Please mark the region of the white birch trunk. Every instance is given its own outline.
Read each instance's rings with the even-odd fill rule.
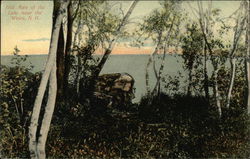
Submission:
[[[157,80],[155,86],[153,90],[153,94],[155,94],[155,93],[159,87],[158,87],[160,83],[161,77],[164,67],[165,60],[166,54],[168,47],[168,45],[171,34],[172,29],[174,24],[175,18],[176,17],[174,17],[170,27],[167,35],[164,39],[165,43],[162,60],[161,59],[161,63],[158,73],[158,75],[156,75]],[[154,65],[155,67],[155,62]],[[158,91],[160,91],[159,89]]]
[[[75,82],[76,88],[76,90],[79,97],[80,87],[80,83],[82,68],[81,59],[78,51],[77,60],[77,70]],[[79,47],[81,43],[82,39],[80,38],[82,37],[81,32],[83,28],[83,24],[84,26],[83,22],[80,21],[82,20],[79,20],[78,27],[75,34],[73,44],[73,46],[77,46]],[[78,37],[78,42],[77,40]]]
[[[75,82],[77,94],[79,94],[80,81],[81,75],[81,67],[82,69],[81,63],[81,59],[78,51],[77,58],[77,70]],[[74,39],[73,42],[73,47],[77,46],[76,45],[77,36],[78,38],[79,36],[79,35],[83,27],[83,22],[82,24],[81,20],[79,20],[78,27],[75,33]],[[78,48],[80,44],[80,39],[78,39],[78,46],[77,44]]]
[[[162,74],[164,67],[165,59],[168,46],[165,44],[164,49],[163,56],[161,62],[161,64],[159,70],[157,79],[153,92],[154,95],[156,91],[157,93],[157,88],[161,89],[157,86],[159,86],[162,75]],[[160,91],[159,89],[158,92]]]
[[[209,99],[209,91],[208,82],[207,65],[207,49],[211,55],[213,54],[212,50],[208,41],[207,36],[208,38],[210,33],[209,26],[210,28],[209,18],[212,6],[212,1],[210,1],[208,9],[208,14],[206,18],[203,9],[202,2],[200,1],[197,2],[198,8],[199,22],[203,37],[203,45],[204,63],[204,89],[206,98]]]
[[[53,27],[52,33],[50,46],[48,59],[46,64],[44,73],[43,73],[40,85],[38,89],[38,93],[36,97],[35,101],[31,118],[31,122],[29,128],[29,143],[30,157],[33,158],[38,158],[37,145],[37,138],[36,138],[38,122],[41,106],[43,99],[47,83],[48,83],[48,79],[52,69],[55,63],[57,47],[59,34],[60,27],[62,20],[63,16],[62,13],[65,12],[66,7],[67,9],[68,2],[64,2],[60,7],[58,16],[56,19],[55,25]]]
[[[153,57],[156,53],[157,55],[157,53],[160,48],[162,39],[162,35],[160,34],[158,38],[157,47],[156,45],[155,49],[151,55],[150,53],[150,56],[148,60],[148,62],[146,66],[146,71],[145,75],[146,81],[146,86],[147,94],[150,94],[151,90],[150,92],[149,77],[149,67],[153,60],[155,59]],[[155,66],[154,68],[154,73],[156,73]],[[157,79],[157,74],[156,77]]]
[[[56,69],[56,59],[54,62],[54,65],[50,75],[49,86],[49,95],[47,103],[45,110],[44,116],[42,122],[40,133],[37,146],[38,156],[39,159],[44,159],[46,158],[45,147],[49,130],[55,105],[56,99],[57,86]]]
[[[121,32],[128,21],[129,18],[136,5],[139,1],[140,0],[134,0],[131,5],[126,13],[126,14],[122,20],[116,31],[116,35],[119,35],[120,33]],[[115,42],[118,38],[119,37],[114,37],[116,38],[113,38],[109,44],[108,50],[113,50],[113,48],[115,44]]]
[[[246,73],[247,79],[248,89],[247,104],[247,113],[250,114],[250,65],[249,56],[248,59],[246,61]]]
[[[126,13],[126,14],[123,18],[117,29],[115,33],[116,36],[110,41],[108,46],[105,50],[105,52],[97,67],[97,69],[95,73],[94,74],[95,79],[98,76],[102,69],[105,63],[112,51],[115,45],[116,40],[118,39],[119,35],[122,31],[124,28],[124,27],[128,21],[129,18],[136,5],[139,1],[140,0],[134,0]]]
[[[221,104],[220,101],[220,97],[218,89],[218,69],[217,67],[214,71],[214,82],[215,80],[214,88],[214,92],[215,100],[219,116],[220,118],[222,114]]]
[[[236,22],[236,30],[234,34],[233,44],[232,47],[230,55],[230,61],[231,71],[231,75],[230,82],[227,95],[226,108],[229,108],[230,107],[230,103],[232,92],[233,87],[235,78],[235,69],[236,71],[235,59],[233,57],[235,52],[238,45],[238,42],[241,36],[245,22],[246,19],[245,18],[241,19],[241,22],[238,16],[238,18]]]
[[[249,38],[250,34],[250,3],[248,0],[246,7],[247,15],[246,13],[247,17],[246,33],[246,44],[247,48],[246,59],[246,74],[247,78],[248,90],[247,105],[247,113],[250,114],[250,58],[249,60],[250,56],[250,36]]]
[[[231,75],[229,87],[227,97],[226,108],[229,108],[230,107],[230,103],[232,92],[233,87],[235,78],[236,65],[235,64],[236,60],[235,58],[231,59],[233,58],[230,59],[231,71]]]

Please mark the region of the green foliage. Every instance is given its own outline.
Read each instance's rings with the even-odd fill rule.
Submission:
[[[163,48],[164,44],[166,43],[171,46],[171,45],[176,46],[179,41],[179,34],[181,21],[184,19],[183,16],[180,11],[179,2],[175,1],[163,1],[161,4],[161,8],[153,10],[148,16],[145,16],[142,23],[140,23],[138,27],[133,34],[134,37],[136,37],[135,41],[132,45],[139,47],[145,45],[145,41],[147,40],[151,43],[155,45],[159,44]],[[169,39],[165,38],[169,37]]]
[[[203,97],[194,97],[177,95],[172,97],[162,94],[159,96],[154,98],[152,102],[149,102],[147,96],[142,100],[139,109],[140,115],[143,120],[150,123],[162,123],[161,128],[167,132],[163,142],[164,144],[169,146],[172,145],[171,150],[171,156],[166,156],[176,158],[181,155],[186,154],[181,158],[187,158],[228,157],[241,157],[246,158],[249,154],[249,126],[248,126],[250,119],[242,109],[236,109],[235,107],[225,112],[222,118],[219,118],[216,114],[216,109],[209,105],[208,101]]]
[[[183,56],[185,66],[187,70],[192,70],[195,64],[196,65],[202,64],[201,63],[200,55],[202,54],[203,44],[203,39],[201,31],[199,29],[197,24],[194,23],[190,25],[188,24],[186,27],[187,30],[185,35],[182,39],[182,47],[183,51],[182,58]]]
[[[85,46],[91,45],[95,48],[91,53],[94,53],[95,49],[105,47],[107,47],[108,43],[115,36],[117,36],[117,31],[116,33],[117,28],[121,21],[122,17],[121,18],[121,13],[115,12],[113,11],[111,6],[110,3],[112,2],[104,1],[82,1],[79,13],[76,18],[75,28],[80,27],[82,24],[82,30],[80,30],[80,34],[81,34],[85,37],[87,37],[85,39],[80,41],[80,45]],[[125,33],[121,33],[121,35],[125,35]]]
[[[192,93],[199,95],[203,88],[202,86],[204,81],[200,79],[204,79],[204,71],[203,69],[204,65],[203,60],[204,62],[203,49],[203,40],[202,33],[195,22],[191,23],[193,24],[187,24],[185,33],[182,36],[181,46],[182,50],[182,55],[181,55],[184,60],[183,68],[188,72],[188,77],[187,81],[188,85],[187,91],[189,95]]]
[[[172,96],[176,94],[180,94],[183,90],[184,88],[181,87],[181,80],[183,80],[184,76],[183,77],[182,73],[178,72],[179,73],[175,76],[165,75],[162,79],[162,83],[164,90],[168,95]]]
[[[12,64],[15,66],[11,67],[1,66],[1,72],[0,76],[1,80],[1,111],[0,121],[1,127],[1,136],[0,141],[3,145],[2,150],[2,155],[13,158],[14,157],[27,157],[28,148],[27,145],[27,130],[29,122],[30,112],[31,107],[34,101],[33,100],[37,90],[35,83],[38,83],[39,79],[39,74],[33,74],[29,71],[33,68],[32,67],[26,68],[21,64],[27,60],[27,56],[23,56],[19,55],[20,50],[16,47],[13,53]]]
[[[54,120],[48,141],[47,154],[52,157],[87,157],[114,158],[118,157],[127,158],[185,158],[230,157],[241,157],[246,158],[249,154],[249,129],[248,125],[250,121],[248,116],[240,109],[231,109],[226,111],[220,119],[215,108],[209,104],[205,98],[200,96],[194,97],[182,95],[174,95],[171,97],[165,94],[161,94],[152,98],[144,97],[141,101],[139,105],[130,105],[135,108],[120,114],[115,114],[104,111],[98,114],[92,111],[81,109],[87,106],[76,104],[73,109],[61,113],[62,116],[54,115],[59,119]]]
[[[244,63],[243,59],[238,59],[237,63],[236,64],[236,73],[234,82],[234,86],[232,92],[232,103],[233,103],[231,107],[234,107],[234,109],[242,109],[243,111],[247,108],[244,107],[245,103],[244,99],[246,95],[246,86],[245,84],[246,80],[245,78]],[[226,98],[228,87],[230,80],[230,71],[227,67],[223,66],[225,67],[221,67],[218,72],[218,82],[219,92],[221,97],[221,101],[222,105],[225,105],[226,103]]]

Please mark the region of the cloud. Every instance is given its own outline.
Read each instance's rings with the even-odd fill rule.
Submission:
[[[21,41],[28,42],[36,42],[45,41],[49,41],[51,39],[47,38],[40,38],[36,39],[25,39]]]

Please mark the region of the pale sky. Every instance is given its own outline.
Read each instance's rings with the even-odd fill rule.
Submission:
[[[51,30],[52,18],[53,1],[2,1],[1,10],[1,55],[7,55],[12,53],[15,46],[17,45],[21,52],[20,54],[47,54],[49,46]],[[139,20],[144,16],[148,14],[154,9],[159,7],[158,1],[139,1],[131,16],[131,18]],[[227,16],[234,12],[239,6],[240,1],[213,1],[213,6],[222,9],[221,16]],[[142,48],[141,50],[136,48],[127,48],[123,46],[117,45],[113,51],[113,53],[121,54],[132,53],[146,53],[151,49],[147,47]],[[191,17],[193,16],[189,6],[184,1],[183,7],[189,12]],[[132,1],[125,1],[122,4],[125,11],[127,7],[128,8]],[[12,20],[13,16],[20,17],[20,12],[23,12],[22,18],[23,17],[27,19],[18,19]],[[194,1],[190,1],[190,3],[193,7],[197,7]],[[31,15],[28,14],[32,11]],[[114,3],[118,3],[115,0]],[[37,15],[33,14],[37,12]],[[32,18],[31,20],[28,18]]]

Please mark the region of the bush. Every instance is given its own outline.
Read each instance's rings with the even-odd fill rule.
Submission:
[[[216,109],[209,105],[208,101],[203,97],[197,97],[178,95],[171,97],[162,93],[160,96],[155,97],[151,100],[145,96],[143,99],[139,107],[139,113],[144,122],[164,123],[168,135],[163,137],[166,145],[175,145],[175,147],[170,148],[172,153],[171,157],[178,157],[179,154],[185,154],[186,157],[198,158],[211,157],[245,157],[249,156],[249,120],[249,116],[241,109],[237,110],[232,106],[233,109],[225,110],[222,118],[219,118],[216,112]]]
[[[34,102],[35,97],[40,78],[40,73],[34,74],[30,72],[31,68],[27,68],[21,65],[22,62],[26,61],[26,56],[22,57],[15,53],[12,61],[14,65],[14,67],[1,66],[1,72],[0,76],[1,80],[1,93],[0,97],[1,99],[0,103],[1,107],[1,114],[0,118],[1,130],[1,136],[0,141],[4,146],[1,148],[3,156],[12,158],[15,157],[28,157],[28,137],[27,139],[28,132],[28,128],[32,106]]]

